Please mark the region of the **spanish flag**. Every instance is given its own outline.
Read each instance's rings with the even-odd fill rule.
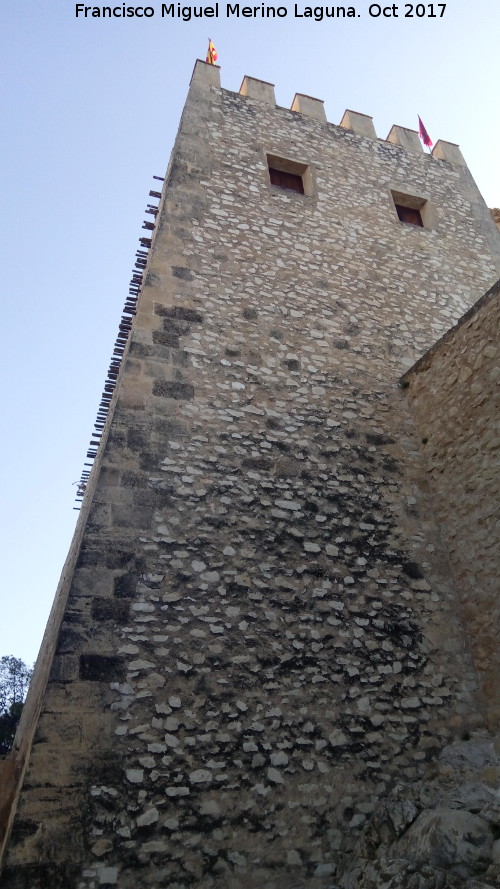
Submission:
[[[432,140],[431,140],[427,131],[419,115],[418,117],[419,125],[419,136],[423,143],[426,147],[431,148],[433,144]]]
[[[215,65],[218,58],[218,55],[214,45],[211,39],[209,39],[208,50],[207,52],[206,61],[208,64]]]

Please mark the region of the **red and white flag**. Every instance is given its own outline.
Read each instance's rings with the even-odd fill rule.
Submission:
[[[419,115],[418,117],[419,125],[419,136],[423,143],[426,147],[431,148],[433,143]]]
[[[206,62],[209,64],[214,65],[218,58],[218,55],[214,45],[211,39],[209,39],[208,49],[206,58]]]

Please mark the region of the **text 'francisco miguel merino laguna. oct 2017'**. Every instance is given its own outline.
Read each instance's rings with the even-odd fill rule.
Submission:
[[[364,7],[344,6],[307,6],[295,3],[292,7],[284,6],[270,6],[263,4],[252,6],[246,6],[239,3],[216,3],[210,6],[183,6],[179,3],[163,4],[158,9],[153,6],[128,6],[124,4],[113,6],[89,6],[79,3],[75,5],[75,17],[80,18],[151,18],[157,16],[163,18],[180,19],[186,22],[198,18],[286,18],[313,19],[319,22],[326,18],[361,18],[363,14],[373,18],[444,18],[446,7],[446,3],[395,3],[387,5],[372,3]]]

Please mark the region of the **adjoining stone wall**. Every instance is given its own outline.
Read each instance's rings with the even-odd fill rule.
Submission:
[[[484,724],[483,709],[415,432],[399,377],[496,277],[500,250],[492,251],[493,223],[464,165],[418,154],[303,114],[270,105],[270,91],[246,83],[247,96],[218,89],[216,69],[198,63],[167,176],[147,277],[115,397],[115,411],[94,471],[95,492],[86,498],[88,514],[19,806],[3,881],[4,889],[94,889],[101,886],[199,889],[326,889],[338,877],[370,815],[398,782],[417,782],[443,744]],[[269,184],[265,154],[308,165],[313,187],[311,196],[284,191]],[[398,221],[390,190],[423,197],[432,203],[436,227],[422,230]]]
[[[444,534],[457,587],[460,593],[465,624],[471,643],[492,727],[498,729],[500,722],[500,598],[500,310],[499,304],[500,286],[499,282],[465,316],[405,377],[410,405],[421,439],[437,513]]]

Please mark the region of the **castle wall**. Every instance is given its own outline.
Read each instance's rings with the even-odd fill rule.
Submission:
[[[274,107],[272,87],[246,77],[241,95],[218,88],[218,70],[198,62],[166,181],[148,272],[115,400],[114,414],[95,466],[83,535],[12,836],[3,885],[8,889],[121,887],[288,888],[291,880],[312,889],[328,886],[371,811],[397,781],[415,781],[442,743],[484,722],[484,714],[413,422],[398,378],[498,276],[500,253],[494,225],[460,157],[444,142],[438,158],[373,138],[366,116],[348,112],[349,128],[327,124],[311,97],[295,97],[295,111]],[[266,154],[304,167],[305,195],[270,186]],[[399,222],[390,191],[428,201],[428,228]]]
[[[498,599],[500,571],[499,524],[500,485],[499,437],[500,317],[498,309],[500,287],[498,283],[406,376],[409,402],[420,434],[431,486],[457,586],[460,593],[465,624],[472,643],[475,663],[478,669],[492,727],[497,729],[500,719],[498,679],[500,672],[500,655],[498,641],[500,630],[500,613]]]

